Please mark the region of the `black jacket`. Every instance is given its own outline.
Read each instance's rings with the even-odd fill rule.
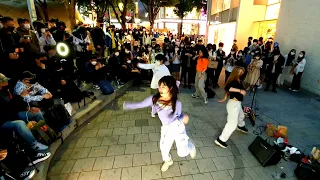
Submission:
[[[27,104],[26,106],[26,104],[20,96],[10,95],[9,91],[2,89],[4,90],[0,90],[0,126],[1,128],[2,124],[8,121],[16,120],[18,119],[17,114],[18,112],[22,111],[26,111]]]
[[[266,62],[265,62],[267,66],[266,71],[268,73],[272,73],[272,70],[275,63],[275,72],[273,73],[277,74],[281,74],[282,72],[283,67],[285,60],[285,58],[281,55],[278,57],[277,62],[274,62],[274,55],[273,55],[267,59]]]
[[[102,29],[97,27],[96,27],[92,29],[91,35],[93,43],[96,49],[98,45],[102,48],[105,44],[106,46],[104,39],[105,39],[105,35]]]

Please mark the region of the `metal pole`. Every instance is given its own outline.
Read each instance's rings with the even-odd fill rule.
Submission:
[[[31,25],[32,23],[33,22],[37,20],[37,16],[35,7],[34,0],[27,0],[28,9],[30,18]]]

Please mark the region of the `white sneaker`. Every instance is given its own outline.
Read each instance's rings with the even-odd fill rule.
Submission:
[[[294,89],[290,88],[288,89],[291,91]]]
[[[205,98],[205,99],[204,103],[207,104],[208,102],[208,98]]]
[[[40,151],[43,151],[48,149],[48,146],[42,144],[38,142],[35,142],[31,147],[32,149]]]
[[[34,158],[32,161],[32,164],[31,162],[27,165],[30,166],[31,166],[46,160],[47,159],[51,156],[51,153],[49,152],[45,153],[38,153]]]
[[[263,87],[262,83],[261,85],[260,85],[256,88],[261,89],[263,88]]]
[[[170,166],[173,165],[173,162],[171,158],[169,161],[165,162],[164,163],[161,168],[162,173],[163,172],[167,171]]]
[[[295,90],[291,90],[294,92],[298,92],[300,90],[293,89]]]

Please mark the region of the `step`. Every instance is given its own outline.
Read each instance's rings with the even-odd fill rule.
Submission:
[[[97,99],[86,105],[77,110],[77,112],[71,117],[72,121],[62,132],[62,136],[64,140],[77,128],[97,114],[101,109],[117,97],[119,96],[127,89],[133,84],[133,81],[129,81],[118,89],[116,89],[114,93],[110,95],[103,95],[101,92],[99,96],[97,96]],[[39,173],[35,176],[34,180],[45,180],[47,179],[47,175],[50,163],[55,153],[62,143],[61,140],[57,140],[56,142],[50,145],[50,147],[51,157],[45,161],[41,163],[36,165],[39,170]],[[94,91],[102,91],[100,90],[91,90]],[[99,92],[96,93],[99,94]]]

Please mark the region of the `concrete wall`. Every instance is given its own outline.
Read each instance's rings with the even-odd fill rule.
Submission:
[[[264,20],[266,10],[266,6],[264,5],[254,5],[254,0],[240,0],[239,10],[238,15],[235,38],[237,39],[237,42],[239,49],[243,49],[247,45],[247,41],[248,37],[253,35],[252,32],[252,28],[253,22],[257,21],[261,21]]]
[[[320,38],[319,34],[320,30],[320,20],[319,22],[320,13],[319,9],[320,5],[320,0],[282,0],[279,16],[277,23],[277,30],[275,36],[275,41],[280,42],[280,49],[283,54],[288,53],[289,49],[295,48],[298,52],[302,50],[306,50],[306,57],[307,63],[304,72],[302,76],[302,88],[314,93],[320,94],[320,86],[317,82],[320,77],[319,71],[320,69],[320,59],[319,61],[320,53]]]

